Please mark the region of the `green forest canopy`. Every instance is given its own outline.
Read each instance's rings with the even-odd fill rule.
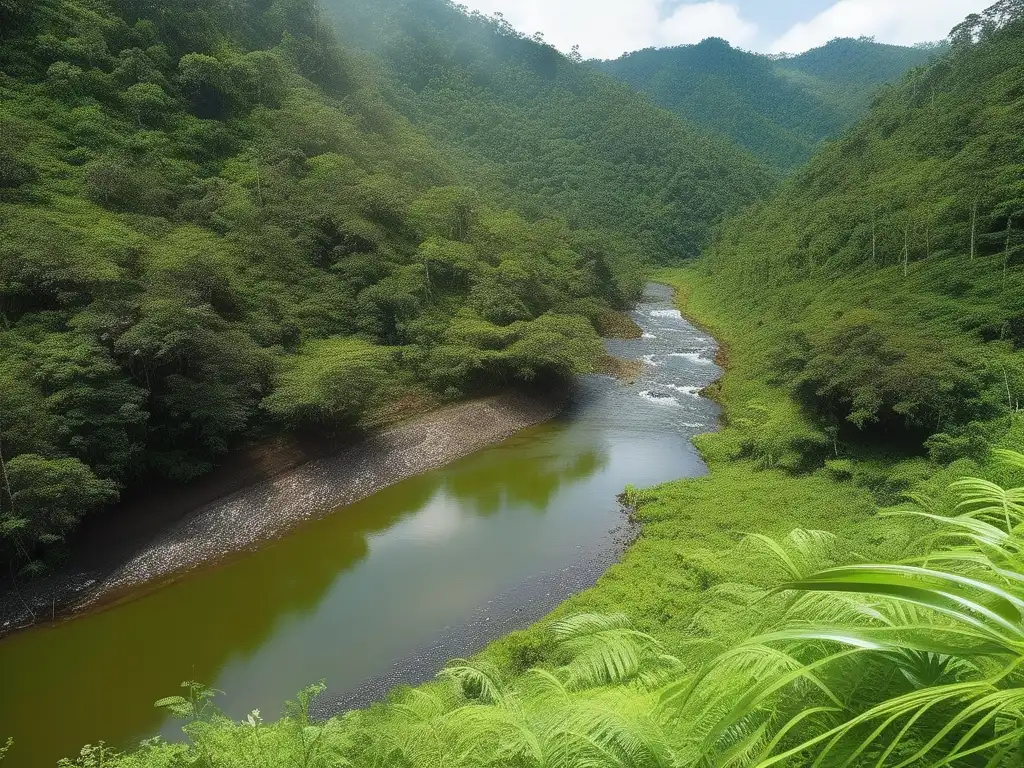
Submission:
[[[941,46],[904,47],[877,43],[871,39],[838,39],[796,56],[777,57],[743,51],[718,38],[709,38],[698,44],[631,52],[615,60],[589,62],[594,66],[650,96],[653,101],[704,128],[728,136],[773,166],[787,171],[807,161],[820,143],[841,133],[863,115],[879,86],[899,80],[909,69],[925,65],[942,51]]]
[[[839,140],[826,146],[773,197],[725,223],[699,270],[730,310],[761,340],[766,375],[790,388],[800,403],[841,438],[913,450],[924,442],[934,459],[946,462],[975,450],[990,420],[1018,407],[1024,391],[1024,305],[1024,184],[1024,102],[1019,85],[1024,79],[1020,19],[1000,3],[985,17],[972,18],[953,31],[951,52],[930,66],[913,72],[879,98],[869,116]]]
[[[601,348],[593,326],[603,313],[636,297],[643,263],[695,254],[718,219],[768,189],[770,177],[743,151],[681,123],[620,86],[547,48],[437,3],[438,16],[508,46],[498,68],[438,57],[412,39],[392,41],[390,51],[411,57],[402,73],[434,73],[416,89],[392,78],[394,69],[338,43],[314,0],[170,0],[4,0],[0,5],[0,137],[0,447],[6,470],[0,489],[0,559],[33,569],[62,551],[83,514],[113,502],[121,490],[158,476],[184,482],[200,476],[238,442],[286,429],[343,429],[358,425],[379,405],[411,393],[454,399],[495,387],[562,380],[588,369]],[[538,99],[516,96],[543,83]],[[363,7],[385,23],[387,8]]]
[[[598,586],[570,599],[549,622],[503,639],[475,660],[452,660],[432,685],[394,692],[386,703],[319,723],[310,718],[310,701],[322,688],[305,690],[277,723],[264,723],[257,712],[238,725],[217,714],[210,691],[196,684],[159,704],[186,720],[187,745],[154,744],[110,762],[118,768],[167,768],[203,759],[231,767],[262,763],[553,768],[588,766],[993,766],[1019,765],[1024,723],[1022,716],[1024,454],[992,445],[1021,445],[1021,250],[1021,135],[1024,14],[1017,0],[1006,0],[954,30],[949,56],[903,80],[846,138],[825,149],[773,198],[728,222],[704,259],[690,269],[666,272],[692,313],[728,338],[735,365],[720,387],[730,419],[721,433],[698,438],[712,475],[624,495],[645,524],[644,535]]]
[[[707,230],[722,217],[767,192],[773,177],[751,156],[732,143],[658,108],[628,86],[562,55],[540,38],[525,37],[499,18],[469,14],[449,0],[324,0],[324,9],[336,19],[339,36],[347,44],[373,54],[380,63],[380,79],[388,84],[389,101],[415,124],[446,145],[457,149],[468,178],[529,218],[556,209],[572,226],[601,232],[611,243],[626,239],[639,245],[654,261],[671,264],[698,254],[706,242]]]

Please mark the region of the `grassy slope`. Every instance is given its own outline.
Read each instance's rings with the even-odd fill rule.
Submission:
[[[851,549],[869,558],[896,557],[919,532],[902,519],[897,522],[877,515],[880,509],[905,507],[904,494],[912,490],[943,500],[948,483],[962,476],[985,475],[999,480],[997,468],[962,459],[944,468],[915,457],[901,459],[865,449],[856,454],[844,453],[847,460],[804,472],[764,467],[762,459],[745,457],[752,443],[763,456],[765,443],[778,443],[778,454],[786,454],[790,445],[822,439],[819,431],[786,390],[773,385],[774,349],[756,318],[736,312],[720,289],[697,268],[664,269],[656,278],[676,288],[678,306],[688,318],[710,331],[722,344],[727,373],[709,394],[724,407],[723,428],[717,433],[701,436],[695,441],[711,471],[707,478],[679,480],[639,493],[638,516],[644,527],[641,538],[595,587],[568,600],[553,613],[556,618],[583,612],[626,612],[642,628],[665,642],[670,652],[689,658],[688,641],[713,635],[719,641],[728,642],[729,606],[707,604],[705,593],[712,585],[736,582],[758,582],[761,562],[744,557],[737,544],[744,532],[783,536],[797,528],[825,530],[839,535]],[[485,654],[506,664],[522,655],[519,649],[539,641],[544,623],[495,643]],[[994,443],[1017,448],[1024,442],[1024,420],[1003,423]]]

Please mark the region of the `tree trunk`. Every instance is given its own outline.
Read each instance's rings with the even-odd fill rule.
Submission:
[[[877,253],[877,219],[876,212],[873,212],[872,223],[872,246],[871,263],[873,267],[877,263],[876,259]]]
[[[262,182],[258,159],[254,157],[253,164],[256,176],[258,198],[259,206],[264,208],[264,203],[262,189]]]

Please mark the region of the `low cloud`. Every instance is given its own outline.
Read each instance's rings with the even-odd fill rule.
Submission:
[[[654,46],[661,47],[697,42],[708,37],[722,37],[735,45],[747,47],[757,38],[757,27],[743,18],[736,4],[715,0],[680,5],[666,15],[661,0],[464,0],[470,9],[489,14],[501,11],[514,27],[529,34],[542,30],[547,41],[565,52],[578,44],[584,57],[615,58],[626,52]]]
[[[661,40],[660,45],[675,45],[699,42],[707,37],[718,37],[729,40],[734,46],[747,48],[754,44],[757,39],[759,30],[757,26],[743,18],[738,7],[727,3],[713,1],[679,6],[673,14],[660,25],[658,35]]]
[[[794,25],[775,40],[742,12],[768,0],[713,0],[680,2],[676,0],[461,0],[471,9],[490,14],[500,11],[517,30],[530,34],[541,30],[548,42],[565,52],[578,44],[584,57],[615,58],[628,51],[698,42],[707,37],[721,37],[738,47],[760,51],[800,53],[837,37],[872,36],[883,42],[907,45],[941,39],[968,14],[984,9],[992,0],[841,0],[819,13]],[[786,3],[787,12],[792,13],[792,3]]]

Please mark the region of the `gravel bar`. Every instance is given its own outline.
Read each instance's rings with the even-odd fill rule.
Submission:
[[[216,565],[237,554],[255,550],[308,521],[320,518],[412,476],[437,469],[484,448],[502,441],[527,428],[554,418],[562,410],[563,400],[513,393],[458,404],[385,429],[325,458],[314,460],[288,473],[254,485],[199,508],[157,537],[134,555],[104,572],[59,573],[12,588],[10,582],[0,594],[0,635],[111,604],[172,581],[192,571]]]

